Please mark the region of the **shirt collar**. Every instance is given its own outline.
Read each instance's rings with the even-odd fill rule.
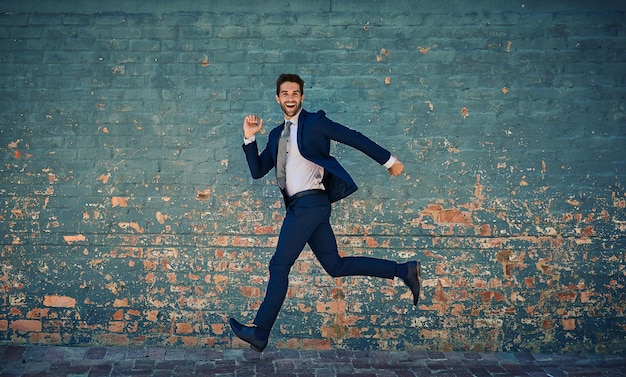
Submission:
[[[302,108],[295,116],[290,119],[289,120],[285,119],[285,122],[289,121],[293,124],[297,126],[298,124],[299,117],[302,111]]]

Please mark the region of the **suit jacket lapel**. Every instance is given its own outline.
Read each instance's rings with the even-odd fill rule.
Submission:
[[[302,154],[304,148],[303,139],[303,132],[305,125],[306,120],[308,113],[306,110],[302,109],[298,119],[297,132],[297,143],[300,153]]]

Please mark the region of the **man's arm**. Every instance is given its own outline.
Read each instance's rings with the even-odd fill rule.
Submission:
[[[255,115],[249,115],[245,117],[243,126],[244,134],[244,141],[243,148],[251,174],[254,179],[259,179],[266,175],[273,167],[273,161],[267,148],[260,154],[258,152],[258,147],[254,137],[261,129],[264,122]]]
[[[324,116],[327,129],[331,139],[350,146],[364,153],[385,167],[389,172],[391,176],[398,176],[404,171],[404,165],[388,151],[364,135],[359,132],[332,121]]]

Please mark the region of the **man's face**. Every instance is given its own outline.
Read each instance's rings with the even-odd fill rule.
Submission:
[[[290,119],[298,113],[302,107],[302,103],[304,99],[304,95],[301,93],[299,84],[294,82],[285,82],[280,85],[280,89],[279,93],[276,97],[276,101],[280,106],[285,116],[285,118]]]

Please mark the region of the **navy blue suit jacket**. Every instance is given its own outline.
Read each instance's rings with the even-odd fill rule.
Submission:
[[[351,146],[365,154],[380,164],[385,164],[392,154],[359,132],[348,128],[327,118],[324,112],[320,110],[316,113],[312,113],[302,110],[299,117],[297,141],[301,155],[310,161],[324,168],[324,173],[323,183],[327,191],[331,203],[342,199],[355,192],[359,188],[348,173],[330,153],[331,140]],[[276,166],[276,158],[279,139],[284,123],[270,130],[268,141],[264,150],[259,155],[256,141],[243,147],[253,179],[258,179],[263,177]],[[289,203],[285,192],[281,190],[286,203]]]

